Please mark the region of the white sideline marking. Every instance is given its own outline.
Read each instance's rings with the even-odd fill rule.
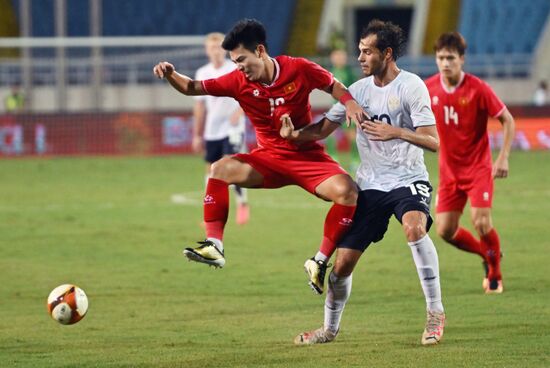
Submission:
[[[263,199],[255,201],[251,201],[251,206],[256,207],[283,209],[308,209],[315,208],[324,209],[331,203],[319,201],[316,203],[307,203],[285,202]],[[171,195],[171,202],[176,205],[193,206],[202,206],[202,198],[203,192],[196,192],[176,193]]]
[[[171,197],[171,201],[173,204],[184,205],[190,205],[197,206],[201,204],[201,201],[197,199],[191,198],[184,194],[172,194]]]

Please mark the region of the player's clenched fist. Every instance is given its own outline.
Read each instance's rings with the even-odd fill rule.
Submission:
[[[175,70],[174,66],[170,63],[165,61],[164,62],[160,62],[153,68],[153,72],[156,77],[161,78],[169,77]]]

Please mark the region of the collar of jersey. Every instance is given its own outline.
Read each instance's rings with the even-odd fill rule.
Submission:
[[[278,79],[280,74],[280,67],[276,59],[272,58],[269,58],[273,61],[275,69],[275,76],[271,84],[260,83],[265,87],[270,87],[274,85]]]
[[[463,82],[465,78],[465,72],[463,71],[461,71],[461,73],[459,81],[456,86],[450,88],[446,86],[444,82],[443,81],[443,77],[440,73],[440,82],[443,89],[446,93],[451,94],[455,92],[460,86]]]
[[[372,84],[374,87],[382,90],[390,87],[396,80],[400,79],[402,74],[403,74],[403,69],[399,69],[399,72],[393,80],[392,80],[387,84],[383,86],[377,86],[374,80],[374,76],[372,76]]]

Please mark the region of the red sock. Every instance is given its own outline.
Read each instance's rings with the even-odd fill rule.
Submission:
[[[500,267],[500,242],[499,237],[494,227],[490,232],[485,235],[481,237],[481,243],[485,246],[486,250],[486,259],[490,266],[489,269],[489,274],[488,276],[489,280],[498,279],[496,280],[501,280],[502,278]]]
[[[467,252],[475,253],[481,256],[485,261],[486,254],[485,249],[485,245],[478,241],[468,230],[459,227],[452,239],[450,243],[458,248]]]
[[[229,208],[229,198],[228,183],[219,179],[209,178],[207,183],[205,196],[203,204],[204,208],[204,219],[206,230],[206,238],[215,238],[223,241],[223,235],[224,227],[227,221]]]
[[[334,251],[337,243],[347,231],[351,228],[353,216],[355,212],[356,206],[349,206],[337,204],[335,203],[330,209],[326,217],[324,227],[324,235],[320,247],[320,252],[329,258],[330,258]]]

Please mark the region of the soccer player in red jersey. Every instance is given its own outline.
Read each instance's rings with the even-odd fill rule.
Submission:
[[[502,293],[503,288],[500,264],[501,254],[499,237],[493,225],[491,213],[493,194],[493,178],[507,178],[509,170],[508,160],[513,139],[515,126],[513,117],[503,103],[486,83],[473,75],[463,71],[466,42],[458,32],[443,33],[435,43],[436,61],[440,73],[429,78],[426,82],[431,98],[432,109],[436,118],[436,124],[440,139],[439,170],[440,180],[436,202],[436,214],[437,232],[446,241],[462,250],[480,255],[483,259],[486,272],[483,287],[486,293]],[[492,161],[487,131],[488,117],[498,118],[503,127],[503,145],[494,163]],[[479,239],[475,238],[469,231],[459,226],[460,217],[468,199],[471,205],[471,218]]]
[[[191,260],[219,267],[225,264],[223,245],[223,233],[228,214],[228,185],[233,184],[248,188],[277,188],[289,185],[298,185],[320,198],[335,202],[327,214],[324,226],[324,233],[319,252],[304,264],[310,285],[315,292],[322,294],[327,263],[335,248],[335,244],[350,227],[355,210],[357,198],[357,186],[346,172],[324,152],[323,147],[315,142],[297,144],[282,138],[279,134],[282,116],[288,114],[295,122],[302,122],[298,129],[310,123],[312,119],[309,95],[313,89],[320,89],[330,94],[345,105],[348,119],[361,122],[364,111],[353,99],[343,84],[333,78],[332,74],[316,64],[305,59],[286,56],[270,57],[267,52],[266,31],[261,23],[252,19],[245,19],[238,22],[226,36],[222,44],[223,48],[229,51],[230,58],[237,65],[237,69],[220,77],[201,81],[192,79],[176,72],[174,66],[167,62],[161,62],[154,67],[154,73],[157,77],[166,79],[177,90],[186,95],[204,95],[235,97],[255,128],[259,148],[248,154],[237,154],[223,158],[213,164],[204,199],[204,220],[206,227],[206,240],[196,248],[186,248],[183,253]]]

